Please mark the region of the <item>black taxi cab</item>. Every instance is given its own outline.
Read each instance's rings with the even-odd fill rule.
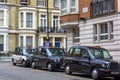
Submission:
[[[68,52],[66,57],[65,57],[63,61],[64,63],[65,73],[67,74],[71,74],[72,72],[76,72],[83,73],[89,75],[91,75],[94,80],[99,80],[100,78],[107,77],[114,77],[115,80],[120,80],[120,63],[114,60],[113,59],[110,55],[108,51],[108,50],[105,49],[98,46],[74,46],[70,48]]]
[[[31,64],[32,68],[47,68],[49,72],[50,71],[51,71],[55,69],[63,69],[63,57],[65,53],[64,49],[62,48],[50,47],[40,46],[36,48],[36,52],[35,53],[32,57],[31,60],[32,58],[32,66]]]
[[[31,57],[34,53],[35,52],[35,48],[27,47],[16,47],[12,56],[12,62],[14,66],[17,64],[22,64],[24,67],[31,66]]]

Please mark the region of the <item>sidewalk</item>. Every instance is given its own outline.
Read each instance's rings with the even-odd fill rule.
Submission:
[[[0,62],[10,62],[11,61],[11,57],[9,56],[0,56]]]

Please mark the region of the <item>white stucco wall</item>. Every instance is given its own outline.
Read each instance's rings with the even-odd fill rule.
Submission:
[[[100,46],[105,48],[109,50],[111,55],[112,55],[117,58],[118,56],[120,59],[120,32],[119,34],[120,30],[120,14],[116,14],[116,15],[109,16],[93,19],[89,20],[85,22],[80,22],[79,26],[80,32],[80,44],[83,45],[96,46]],[[100,42],[94,42],[93,37],[93,24],[101,23],[105,22],[109,22],[107,21],[113,21],[113,33],[114,37],[113,40],[111,40]]]

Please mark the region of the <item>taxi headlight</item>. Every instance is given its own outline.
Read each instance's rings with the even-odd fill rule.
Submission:
[[[55,57],[54,62],[59,62],[59,60],[60,59],[56,58]]]
[[[102,64],[100,65],[104,68],[107,68],[108,67],[107,64]]]

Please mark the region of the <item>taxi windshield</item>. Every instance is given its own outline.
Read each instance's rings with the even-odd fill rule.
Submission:
[[[94,57],[94,58],[98,59],[102,58],[103,59],[110,59],[111,57],[109,53],[106,49],[98,48],[90,48],[90,51]]]
[[[50,51],[49,55],[62,56],[66,53],[65,52],[64,49],[58,48],[49,48],[49,53]]]
[[[26,52],[29,54],[34,54],[35,50],[36,49],[26,49]]]

